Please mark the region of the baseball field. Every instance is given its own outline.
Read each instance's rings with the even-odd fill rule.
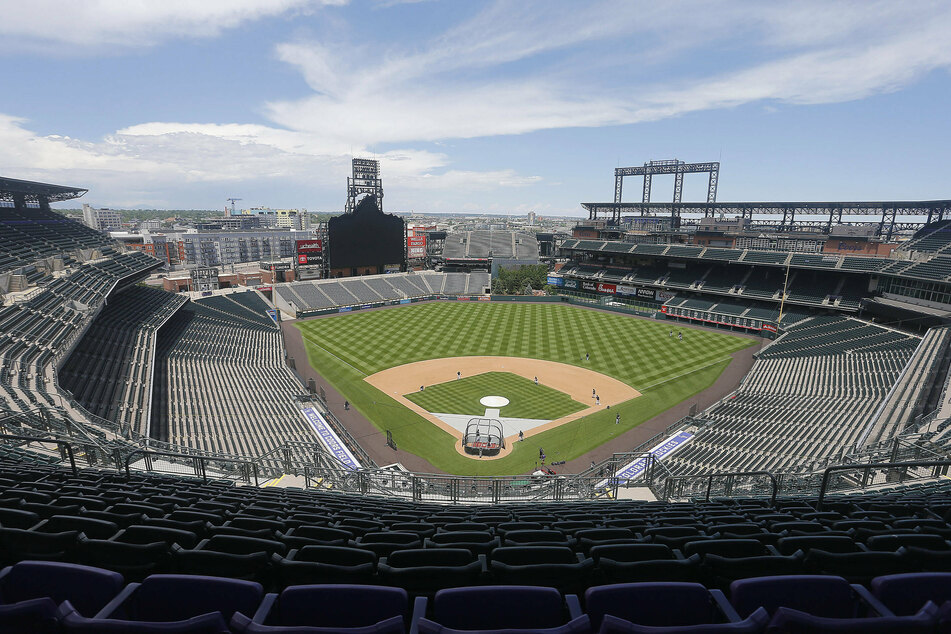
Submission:
[[[729,354],[753,344],[754,340],[713,331],[679,328],[668,323],[564,305],[497,302],[437,302],[375,311],[329,316],[298,323],[312,366],[380,430],[390,430],[400,449],[415,453],[446,472],[464,475],[496,475],[526,473],[534,467],[542,446],[550,461],[571,460],[710,386],[729,363]],[[488,395],[505,396],[510,402],[500,416],[554,420],[549,424],[527,432],[525,442],[509,442],[503,458],[476,460],[460,453],[459,435],[435,417],[435,413],[482,414],[478,401]],[[486,361],[496,356],[508,364],[490,368]],[[596,406],[591,390],[598,390]]]

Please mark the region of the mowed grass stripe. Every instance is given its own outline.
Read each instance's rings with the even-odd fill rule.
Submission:
[[[589,406],[576,401],[566,394],[544,385],[535,385],[533,381],[508,372],[489,372],[474,376],[426,387],[423,391],[406,394],[406,398],[432,413],[441,413],[482,416],[486,408],[478,402],[485,396],[501,396],[509,399],[510,404],[500,409],[500,415],[505,417],[553,420],[580,410]]]
[[[400,448],[426,458],[436,467],[450,473],[480,475],[524,473],[532,469],[540,445],[553,460],[575,458],[711,385],[729,362],[728,354],[754,344],[756,340],[714,331],[683,329],[684,341],[678,340],[676,324],[670,337],[671,323],[556,304],[435,302],[419,305],[325,317],[297,324],[305,336],[311,364],[381,431],[359,441],[383,444],[383,430],[391,430]],[[454,450],[455,438],[363,381],[356,367],[368,374],[412,362],[437,358],[486,355],[521,356],[577,365],[615,378],[641,391],[642,396],[543,433],[513,447],[512,454],[499,460],[479,461],[463,457]],[[621,414],[621,425],[614,425],[615,414]]]
[[[684,341],[679,341],[676,327],[672,338],[667,335],[671,327],[665,323],[554,304],[452,303],[447,302],[322,318],[301,324],[302,330],[317,343],[358,368],[371,374],[395,365],[433,358],[480,355],[526,356],[579,365],[621,380],[636,389],[708,364],[746,346],[751,341],[722,333],[684,328]],[[400,321],[391,317],[398,314],[406,318]],[[590,354],[590,361],[584,361],[585,352]]]

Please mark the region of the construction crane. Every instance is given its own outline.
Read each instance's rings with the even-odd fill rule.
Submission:
[[[231,215],[235,215],[235,202],[237,201],[244,200],[240,198],[227,198],[226,200],[231,202]]]

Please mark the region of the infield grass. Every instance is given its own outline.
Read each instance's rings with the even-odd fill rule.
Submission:
[[[590,406],[576,401],[564,393],[543,385],[535,385],[533,381],[508,372],[488,372],[474,376],[426,387],[425,390],[404,395],[408,399],[432,413],[440,413],[482,416],[487,408],[478,402],[485,396],[500,396],[509,399],[509,405],[500,408],[500,415],[505,417],[553,420]]]
[[[669,323],[559,304],[434,302],[359,313],[323,317],[295,324],[301,329],[311,364],[381,431],[372,438],[356,439],[361,442],[382,444],[383,430],[391,431],[400,448],[420,456],[446,472],[464,475],[493,475],[526,473],[532,469],[541,446],[552,461],[573,459],[710,386],[728,364],[730,353],[755,344],[755,340],[714,331],[680,328]],[[417,361],[448,357],[481,355],[538,358],[581,366],[616,378],[641,392],[642,396],[552,429],[515,445],[510,455],[497,460],[478,461],[460,455],[454,448],[455,438],[362,380],[377,371]],[[621,425],[614,425],[615,415],[621,414]],[[684,341],[678,340],[677,333],[684,332]]]

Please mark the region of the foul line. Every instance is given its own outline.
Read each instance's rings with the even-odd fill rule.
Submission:
[[[316,341],[305,335],[302,330],[302,338],[308,341],[328,354],[356,371],[365,377],[369,375],[368,374],[357,368],[345,360],[325,348]]]
[[[676,376],[668,378],[656,383],[650,385],[640,390],[642,392],[671,381],[694,373],[720,363],[725,360],[730,360],[730,357],[725,357],[694,369]]]

